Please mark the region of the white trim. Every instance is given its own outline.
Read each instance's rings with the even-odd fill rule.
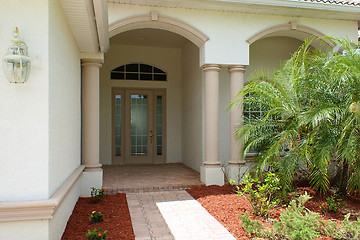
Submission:
[[[154,28],[166,30],[174,32],[188,39],[200,48],[209,39],[206,35],[199,30],[184,22],[178,20],[171,17],[160,15],[153,11],[148,14],[140,15],[133,16],[121,19],[109,25],[109,36],[112,37],[118,34],[129,30],[145,28]]]
[[[102,52],[107,52],[110,46],[109,41],[108,22],[108,18],[107,5],[106,0],[93,0],[94,9],[96,22],[98,36],[100,48],[101,53]]]
[[[273,26],[262,30],[254,34],[246,40],[249,44],[251,44],[260,39],[272,33],[282,31],[298,31],[306,33],[321,39],[321,40],[325,42],[330,46],[334,48],[335,44],[332,40],[324,38],[320,38],[325,36],[324,34],[318,31],[308,27],[301,25],[300,25],[295,22],[292,21],[288,23],[290,24],[285,24]]]
[[[82,52],[79,54],[79,58],[82,60],[92,60],[97,61],[101,63],[105,62],[104,61],[104,53],[100,52],[95,53],[91,52]]]
[[[295,0],[256,0],[258,1],[250,0],[106,0],[110,3],[116,3],[136,5],[159,7],[184,8],[204,10],[224,11],[233,12],[242,12],[260,14],[273,14],[287,16],[298,16],[316,18],[338,19],[349,20],[360,20],[360,8],[359,6],[336,4],[329,4],[313,2],[307,2]]]
[[[29,220],[41,220],[52,219],[54,214],[74,185],[79,179],[85,167],[84,165],[80,165],[68,178],[56,192],[52,195],[50,199],[46,200],[33,201],[11,202],[0,202],[0,222],[16,221]]]

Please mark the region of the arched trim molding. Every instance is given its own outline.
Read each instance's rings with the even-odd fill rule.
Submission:
[[[176,33],[186,38],[195,44],[196,46],[201,47],[209,38],[203,33],[199,30],[188,24],[176,19],[166,16],[160,15],[156,12],[152,12],[148,14],[133,16],[119,20],[113,23],[109,27],[109,37],[112,37],[120,33],[131,30],[145,28],[153,28],[165,30]]]
[[[324,34],[318,31],[308,27],[301,25],[297,24],[297,22],[291,21],[287,24],[279,25],[267,28],[258,32],[247,39],[247,43],[251,44],[260,39],[268,35],[276,32],[285,31],[289,31],[289,30],[302,32],[317,37],[315,38],[319,38],[330,46],[333,47],[336,45],[331,39],[321,38],[325,36]]]

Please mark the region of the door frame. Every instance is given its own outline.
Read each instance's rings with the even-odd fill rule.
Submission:
[[[112,165],[127,164],[157,164],[166,163],[166,88],[125,88],[113,87],[111,96],[112,110],[112,121],[111,125],[112,145],[111,150],[112,154]],[[152,97],[148,103],[148,124],[153,126],[148,127],[148,137],[151,130],[153,131],[153,141],[152,148],[147,151],[153,155],[150,161],[135,160],[130,154],[130,136],[126,136],[125,128],[130,128],[130,104],[128,104],[129,98],[132,94],[136,94],[140,95],[144,92],[151,92]],[[120,94],[122,95],[121,108],[121,147],[120,145],[121,152],[121,156],[116,156],[115,141],[116,136],[115,131],[115,96]],[[156,119],[157,113],[157,105],[156,101],[158,96],[162,96],[162,144],[161,155],[157,155],[157,123]],[[150,141],[150,136],[148,139],[148,147]],[[150,120],[151,114],[152,118]]]

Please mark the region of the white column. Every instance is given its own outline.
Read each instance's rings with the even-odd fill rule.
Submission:
[[[82,183],[81,196],[89,196],[91,187],[102,188],[102,169],[99,160],[99,133],[100,129],[99,122],[99,104],[100,100],[99,77],[99,69],[102,65],[102,61],[97,59],[83,59],[82,62],[82,163],[85,167],[82,179]]]
[[[228,175],[229,179],[239,182],[241,175],[241,165],[246,164],[241,153],[240,153],[242,146],[242,141],[235,141],[235,131],[240,125],[243,119],[243,106],[237,106],[230,111],[230,131],[231,135],[230,144],[230,159],[229,164]],[[232,66],[229,66],[228,69],[230,77],[230,101],[234,100],[239,91],[243,89],[244,82],[244,78],[245,66],[241,65],[236,65]]]
[[[204,164],[201,169],[201,180],[207,185],[215,184],[220,185],[224,185],[224,176],[220,165],[219,158],[219,76],[220,66],[215,64],[203,65],[203,69],[205,80],[205,157]]]

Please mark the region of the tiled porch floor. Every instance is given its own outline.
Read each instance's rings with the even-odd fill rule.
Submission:
[[[147,192],[177,190],[185,189],[197,185],[203,185],[200,181],[200,174],[192,169],[180,163],[173,163],[169,164],[145,165],[103,165],[103,185],[107,190],[107,194],[115,194],[119,192],[133,193],[136,192]]]

